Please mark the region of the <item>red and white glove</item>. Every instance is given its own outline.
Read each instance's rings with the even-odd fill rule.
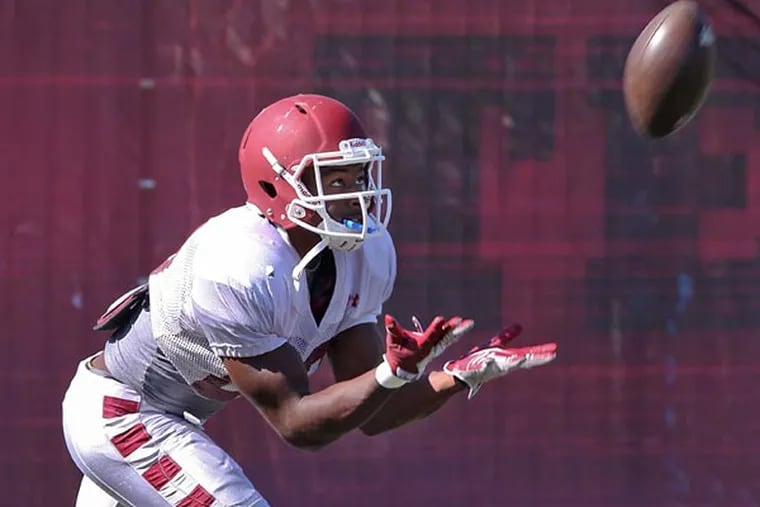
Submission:
[[[473,398],[483,384],[494,379],[505,375],[517,369],[525,369],[543,365],[552,361],[556,356],[557,343],[551,343],[521,348],[507,348],[508,343],[517,337],[523,328],[519,325],[514,324],[489,340],[473,348],[458,359],[446,362],[443,367],[443,371],[455,377],[466,384],[469,388],[468,399]]]
[[[474,326],[474,321],[457,317],[453,317],[447,320],[441,316],[437,316],[424,331],[417,319],[413,318],[416,331],[405,330],[391,315],[385,315],[386,337],[386,349],[382,363],[375,369],[375,377],[378,383],[385,388],[394,389],[421,377],[426,367],[432,359],[438,356],[448,347],[457,341]]]

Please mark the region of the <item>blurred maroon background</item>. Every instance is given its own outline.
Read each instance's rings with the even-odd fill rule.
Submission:
[[[0,429],[0,488],[3,506],[72,505],[80,475],[66,454],[59,424],[60,401],[78,360],[99,348],[106,337],[89,329],[105,305],[148,273],[207,217],[244,201],[235,158],[239,137],[250,118],[271,100],[300,91],[328,92],[356,107],[388,153],[387,173],[396,201],[392,228],[400,254],[398,286],[388,310],[404,318],[460,311],[478,319],[479,338],[513,319],[525,324],[525,342],[554,339],[562,345],[555,365],[489,385],[474,401],[454,400],[433,418],[373,439],[353,434],[318,455],[288,449],[245,402],[235,403],[208,425],[209,432],[238,459],[272,505],[389,506],[523,506],[755,506],[760,504],[760,343],[760,0],[705,1],[719,36],[719,74],[708,103],[694,122],[666,141],[648,142],[634,135],[623,112],[619,83],[623,59],[637,32],[667,2],[647,0],[258,0],[96,0],[0,0],[0,331],[0,378],[7,387]]]

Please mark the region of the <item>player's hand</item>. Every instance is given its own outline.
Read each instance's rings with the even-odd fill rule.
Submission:
[[[388,388],[395,388],[420,377],[431,360],[438,356],[449,346],[458,340],[475,325],[473,320],[454,317],[447,319],[441,316],[436,317],[424,331],[418,321],[414,318],[415,331],[411,331],[404,328],[390,315],[385,315],[386,337],[386,350],[381,364],[376,370],[376,378],[379,384]]]
[[[484,383],[505,375],[517,369],[524,369],[543,365],[552,361],[556,356],[557,343],[549,343],[521,348],[508,348],[508,344],[519,335],[522,329],[520,325],[516,324],[505,329],[498,335],[475,347],[459,358],[445,363],[443,369],[447,373],[464,382],[469,388],[468,399],[472,398]]]

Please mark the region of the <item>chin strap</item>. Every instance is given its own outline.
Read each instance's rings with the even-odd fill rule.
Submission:
[[[309,250],[293,269],[292,275],[297,287],[301,276],[306,266],[327,247],[331,247],[334,249],[345,251],[351,251],[362,245],[364,239],[358,240],[351,238],[332,238],[323,235],[320,241],[310,250]],[[362,230],[362,225],[353,221],[346,219],[342,224],[332,220],[334,224],[347,230],[353,232]],[[374,233],[377,229],[371,224],[368,228],[370,233]],[[324,220],[319,227],[324,230],[326,226]]]
[[[293,279],[297,288],[299,288],[301,276],[307,265],[328,246],[328,241],[323,238],[310,250],[302,258],[293,269],[292,274]]]

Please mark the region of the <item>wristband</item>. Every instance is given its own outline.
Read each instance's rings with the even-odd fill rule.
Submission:
[[[401,387],[408,382],[407,381],[397,376],[392,372],[389,364],[384,357],[380,365],[377,366],[375,370],[375,379],[380,386],[387,389],[396,389]]]

